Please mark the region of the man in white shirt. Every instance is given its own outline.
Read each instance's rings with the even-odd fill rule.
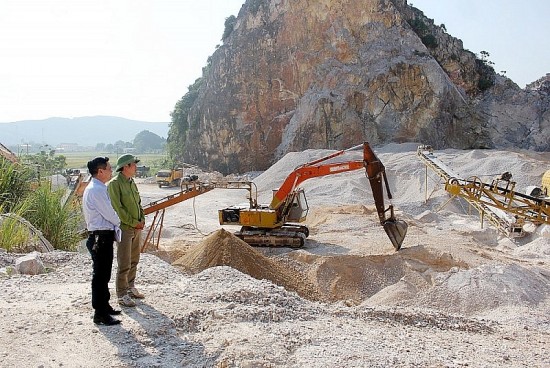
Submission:
[[[97,157],[87,163],[88,169],[92,177],[83,194],[83,211],[89,235],[86,244],[92,258],[93,264],[92,287],[92,305],[95,311],[93,320],[95,324],[115,325],[121,322],[111,316],[121,314],[121,310],[115,310],[109,305],[110,294],[108,286],[110,280],[113,260],[113,245],[117,229],[119,232],[120,220],[111,203],[105,183],[109,181],[112,175],[112,168],[107,157]]]

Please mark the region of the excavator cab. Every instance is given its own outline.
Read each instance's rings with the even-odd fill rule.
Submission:
[[[303,189],[299,188],[292,193],[289,199],[289,203],[287,208],[282,211],[287,213],[285,217],[286,217],[285,222],[295,222],[300,223],[305,221],[308,213],[309,209],[305,194]]]

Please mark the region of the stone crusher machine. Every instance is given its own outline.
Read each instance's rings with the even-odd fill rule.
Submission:
[[[242,229],[234,234],[252,246],[286,246],[298,248],[303,246],[309,234],[308,227],[298,224],[305,221],[309,209],[304,191],[298,185],[308,179],[352,171],[364,168],[371,187],[380,223],[383,227],[395,249],[399,251],[407,231],[407,224],[403,221],[396,219],[391,203],[386,209],[384,203],[384,187],[390,200],[391,195],[385,171],[385,167],[372,150],[369,144],[365,143],[345,150],[338,151],[325,157],[299,166],[287,176],[280,188],[276,191],[269,205],[252,204],[248,207],[242,207],[234,206],[219,210],[219,219],[221,225],[240,225]],[[330,163],[326,162],[347,152],[360,149],[363,151],[363,159],[354,161],[343,161]]]
[[[517,238],[525,235],[524,227],[526,220],[536,225],[550,224],[550,199],[549,195],[550,177],[550,169],[543,175],[541,187],[528,187],[528,195],[515,191],[516,183],[512,180],[512,174],[507,172],[487,183],[483,182],[479,177],[474,176],[464,179],[455,174],[440,161],[434,154],[431,146],[422,145],[417,148],[417,155],[426,165],[426,191],[427,191],[428,166],[444,181],[445,189],[451,196],[448,201],[444,203],[442,207],[446,205],[453,198],[463,198],[479,212],[482,228],[485,217],[502,233],[509,238]],[[426,192],[426,201],[428,196]]]

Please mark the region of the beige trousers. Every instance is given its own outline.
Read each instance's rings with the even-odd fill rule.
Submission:
[[[117,261],[118,265],[116,281],[116,292],[118,297],[121,297],[127,294],[128,290],[133,287],[136,275],[137,267],[140,257],[140,248],[141,230],[133,229],[128,230],[122,230],[122,236],[117,248]]]

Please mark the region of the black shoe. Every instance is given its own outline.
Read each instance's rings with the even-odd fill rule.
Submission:
[[[110,315],[119,315],[123,312],[120,310],[116,310],[111,307],[107,310],[107,313]]]
[[[120,324],[122,322],[119,320],[115,319],[110,315],[109,314],[105,315],[101,315],[95,314],[93,320],[95,324],[108,325],[108,326]]]

